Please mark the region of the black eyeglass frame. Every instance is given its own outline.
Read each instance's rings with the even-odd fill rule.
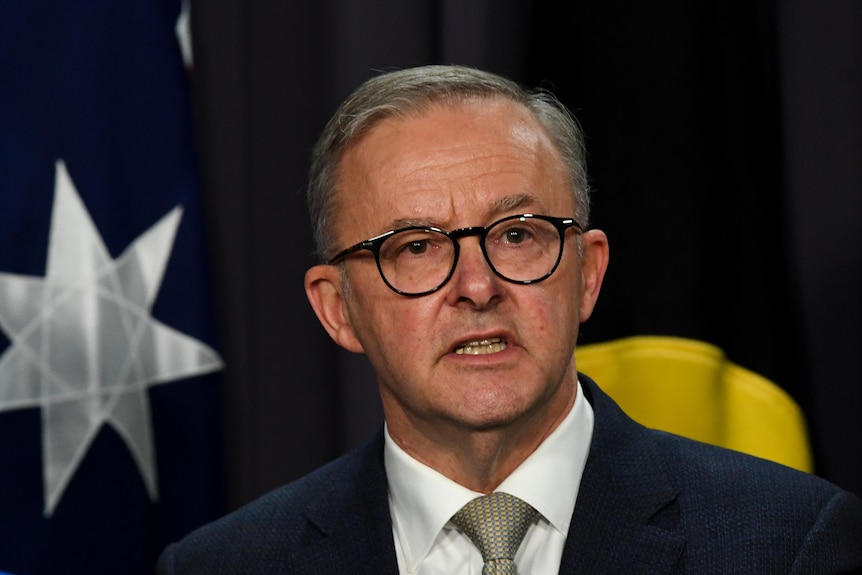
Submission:
[[[418,297],[434,293],[446,285],[453,275],[458,263],[460,251],[459,239],[471,236],[478,236],[483,255],[491,270],[499,277],[508,282],[521,285],[538,283],[548,278],[556,271],[562,258],[566,229],[575,228],[581,235],[585,230],[575,219],[534,214],[517,214],[500,219],[487,226],[476,226],[447,231],[431,226],[409,226],[389,231],[360,242],[341,251],[328,261],[327,265],[336,265],[351,254],[363,250],[371,251],[374,255],[378,271],[385,284],[393,291],[403,296]],[[545,275],[533,280],[514,280],[500,273],[491,261],[487,252],[485,243],[489,230],[507,221],[526,218],[542,220],[553,224],[560,236],[560,249],[555,263]],[[439,233],[450,239],[454,247],[453,260],[448,273],[438,286],[432,289],[417,293],[405,292],[394,287],[385,276],[380,261],[380,246],[390,237],[396,234],[413,230]]]

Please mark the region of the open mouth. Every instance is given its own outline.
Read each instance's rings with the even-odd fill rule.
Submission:
[[[506,349],[507,343],[500,337],[477,340],[466,342],[458,346],[454,351],[457,355],[482,355],[496,353]]]

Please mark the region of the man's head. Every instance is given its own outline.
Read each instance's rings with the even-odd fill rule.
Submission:
[[[575,400],[576,374],[572,357],[579,326],[592,312],[607,262],[607,242],[603,233],[574,223],[587,215],[580,135],[568,116],[545,96],[534,101],[505,80],[469,69],[435,67],[397,73],[370,81],[343,106],[318,144],[312,185],[325,262],[306,273],[306,290],[314,310],[333,339],[348,350],[367,354],[376,371],[390,433],[400,445],[439,469],[440,446],[458,441],[459,434],[511,430],[529,442],[553,429]],[[559,119],[554,132],[546,126],[551,116]],[[560,149],[561,132],[568,134],[565,150]],[[451,274],[439,276],[440,262]],[[389,239],[409,237],[408,243]]]
[[[553,95],[545,91],[527,91],[517,84],[497,75],[471,68],[456,66],[426,66],[392,72],[372,78],[359,87],[338,109],[326,126],[314,149],[309,177],[308,202],[318,253],[322,261],[328,261],[335,253],[335,216],[339,199],[336,193],[339,165],[343,152],[386,118],[414,115],[435,104],[444,105],[472,99],[507,99],[526,107],[544,127],[567,167],[572,192],[577,204],[575,217],[582,226],[589,226],[590,201],[583,137],[575,118]]]

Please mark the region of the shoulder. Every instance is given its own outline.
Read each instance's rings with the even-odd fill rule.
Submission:
[[[311,536],[318,535],[339,521],[339,517],[346,513],[358,515],[379,508],[381,501],[385,503],[386,486],[382,463],[382,436],[378,434],[366,444],[301,478],[270,492],[221,518],[198,529],[164,551],[159,563],[159,573],[236,573],[240,565],[244,573],[273,573],[276,565],[298,552]]]
[[[664,464],[676,483],[679,508],[686,519],[688,536],[693,548],[706,549],[715,548],[717,535],[737,557],[748,557],[754,573],[771,566],[775,563],[756,563],[769,557],[781,557],[783,548],[787,567],[798,573],[826,573],[862,567],[862,499],[821,478],[766,460],[656,431],[650,431],[664,455]]]
[[[613,490],[613,497],[631,509],[643,509],[649,524],[666,526],[685,537],[688,560],[706,569],[717,557],[746,562],[752,568],[747,572],[773,572],[779,564],[789,572],[791,566],[801,573],[820,573],[825,566],[834,566],[835,570],[862,565],[862,499],[823,479],[773,462],[644,427],[631,420],[589,380],[586,387],[596,414],[596,423],[590,456],[592,469],[591,493]]]
[[[757,512],[786,507],[811,512],[820,509],[837,495],[844,493],[840,488],[821,478],[763,459],[655,430],[647,430],[663,456],[662,460],[670,475],[675,478],[680,492],[695,494],[704,504],[712,497],[724,505],[744,506]]]
[[[757,498],[768,494],[772,505],[782,493],[793,493],[793,501],[797,506],[820,505],[840,491],[838,487],[820,478],[770,461],[654,429],[649,429],[633,421],[590,379],[581,375],[587,395],[596,415],[595,434],[592,447],[602,459],[621,457],[634,462],[638,469],[650,469],[656,478],[663,476],[672,481],[680,492],[696,492],[703,501],[712,496],[726,504],[737,501],[741,504],[752,498]]]

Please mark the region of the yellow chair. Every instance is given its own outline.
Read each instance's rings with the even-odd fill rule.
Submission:
[[[640,336],[578,347],[575,354],[578,370],[593,378],[633,419],[647,426],[765,458],[811,473],[813,464],[804,415],[792,398],[772,382],[729,361],[721,350],[703,342],[672,337]]]

